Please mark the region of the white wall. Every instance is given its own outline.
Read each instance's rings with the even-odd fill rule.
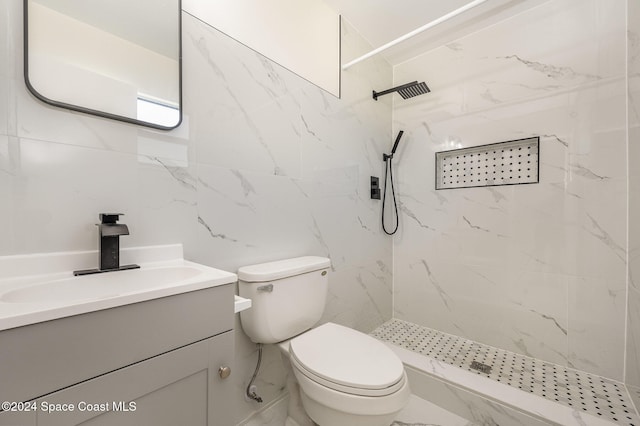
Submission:
[[[197,0],[183,0],[183,9],[226,34],[336,96],[340,96],[340,46],[339,15],[320,0],[229,0],[207,1]]]
[[[52,100],[134,118],[136,117],[138,93],[146,94],[175,105],[179,103],[179,65],[177,61],[48,8],[36,2],[30,2],[29,10],[29,80],[38,93]]]
[[[394,132],[405,130],[405,139],[396,157],[401,207],[401,232],[394,241],[394,316],[509,350],[620,380],[624,379],[627,219],[627,195],[625,3],[605,0],[560,0],[549,2],[394,67],[394,84],[425,79],[432,93],[404,101],[397,96],[394,105]],[[434,186],[434,153],[457,145],[465,147],[529,137],[541,136],[540,184],[435,191]]]

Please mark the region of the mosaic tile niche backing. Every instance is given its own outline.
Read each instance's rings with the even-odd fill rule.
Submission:
[[[525,139],[440,152],[436,153],[436,189],[445,189],[535,183],[539,182],[539,137]]]

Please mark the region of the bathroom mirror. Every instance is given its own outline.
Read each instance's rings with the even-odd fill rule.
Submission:
[[[25,80],[29,89],[37,98],[51,105],[160,129],[168,130],[177,127],[181,120],[181,5],[179,0],[24,0]]]

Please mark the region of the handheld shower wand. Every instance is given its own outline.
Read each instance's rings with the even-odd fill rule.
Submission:
[[[397,149],[398,144],[404,132],[400,130],[397,136],[393,146],[392,149],[391,154],[383,154],[383,161],[387,161],[387,159],[392,159]]]
[[[383,153],[383,160],[385,163],[385,177],[384,184],[385,182],[382,204],[382,217],[381,219],[383,231],[388,235],[392,235],[396,233],[399,226],[398,210],[393,181],[392,159],[397,149],[400,140],[404,132],[400,129],[395,141],[390,154]],[[387,187],[387,176],[390,176],[391,194],[392,194],[396,220],[394,229],[391,231],[387,231],[385,224],[385,210]]]

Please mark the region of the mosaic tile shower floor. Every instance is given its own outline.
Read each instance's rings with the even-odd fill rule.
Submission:
[[[412,351],[469,371],[550,400],[626,426],[640,426],[640,421],[634,410],[626,390],[621,383],[584,372],[571,369],[540,360],[481,344],[461,337],[448,334],[397,319],[393,319],[379,327],[371,333],[374,337]],[[474,368],[470,367],[475,360]]]

